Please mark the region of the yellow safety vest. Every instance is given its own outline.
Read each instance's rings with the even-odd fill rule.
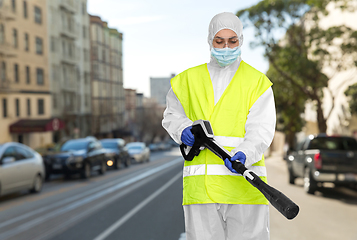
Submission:
[[[193,121],[200,119],[209,120],[212,126],[213,132],[219,143],[229,151],[238,146],[243,142],[245,131],[245,125],[249,111],[255,102],[272,84],[266,76],[243,61],[242,60],[236,73],[216,105],[214,103],[214,92],[208,69],[206,64],[191,68],[179,74],[171,80],[172,89],[184,108],[185,113],[188,118]],[[268,204],[266,198],[241,175],[231,173],[224,165],[224,161],[208,150],[204,149],[191,161],[185,161],[183,172],[183,205],[213,203],[240,204]],[[251,166],[247,167],[259,175],[263,181],[267,182],[264,155],[261,160]]]

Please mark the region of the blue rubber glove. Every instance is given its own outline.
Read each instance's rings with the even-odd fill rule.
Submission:
[[[225,165],[230,171],[234,173],[239,173],[234,169],[232,167],[232,162],[236,160],[238,160],[243,164],[245,164],[246,159],[246,155],[242,152],[240,151],[236,153],[231,159],[230,161],[227,157],[224,161],[225,163]]]
[[[188,146],[191,146],[192,147],[195,141],[194,136],[190,130],[192,129],[192,126],[190,126],[186,128],[182,131],[181,140],[182,142]]]

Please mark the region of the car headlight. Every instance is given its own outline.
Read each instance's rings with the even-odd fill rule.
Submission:
[[[82,162],[83,161],[83,157],[81,156],[72,156],[68,158],[67,161],[69,163],[75,163]]]

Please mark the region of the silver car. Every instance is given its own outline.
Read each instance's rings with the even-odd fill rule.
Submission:
[[[150,158],[150,150],[146,145],[145,143],[141,142],[130,142],[132,143],[128,143],[126,146],[128,150],[129,156],[130,154],[131,159],[138,163],[149,162]]]
[[[3,195],[24,190],[29,190],[34,193],[37,193],[41,191],[45,174],[44,163],[41,155],[35,151],[23,144],[19,143],[11,142],[7,142],[9,143],[0,144],[0,195]]]

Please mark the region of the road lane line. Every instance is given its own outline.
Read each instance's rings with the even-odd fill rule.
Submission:
[[[115,195],[102,201],[98,204],[97,204],[93,207],[89,208],[85,211],[70,218],[66,221],[61,223],[60,225],[56,225],[56,227],[52,227],[46,231],[41,233],[41,235],[35,236],[37,237],[33,240],[44,240],[49,239],[56,234],[60,233],[61,230],[79,221],[79,220],[84,218],[101,209],[122,197],[128,194],[142,186],[148,183],[147,181],[139,181],[132,185]],[[151,182],[150,178],[147,179]]]
[[[116,181],[109,182],[105,184],[89,190],[71,197],[66,199],[61,200],[55,203],[49,205],[29,212],[25,214],[21,214],[20,216],[11,218],[11,219],[4,222],[0,223],[0,229],[11,224],[18,222],[37,214],[62,206],[81,198],[86,197],[86,196],[99,191],[108,187],[110,187],[119,183],[123,181],[121,178],[119,179],[114,180]],[[137,174],[133,173],[126,177],[127,178],[131,178],[131,177],[136,175]],[[54,191],[58,193],[58,190]],[[88,184],[88,182],[85,183]]]
[[[58,216],[73,210],[93,201],[112,193],[131,184],[132,184],[161,171],[165,169],[175,165],[183,161],[181,156],[167,163],[151,169],[143,173],[109,188],[103,190],[91,196],[74,202],[68,205],[62,207],[52,212],[47,213],[42,216],[32,219],[25,223],[15,227],[13,229],[0,233],[0,239],[6,239],[30,229],[40,224]]]
[[[102,233],[95,238],[93,239],[96,240],[103,240],[118,228],[133,216],[150,202],[168,188],[176,181],[181,177],[182,177],[182,173],[181,172],[176,175],[168,182],[143,201],[129,212],[112,225]]]
[[[19,215],[21,216],[11,218],[11,219],[4,222],[0,223],[0,229],[11,224],[18,222],[37,214],[62,206],[81,198],[85,197],[93,193],[98,192],[105,188],[110,187],[117,184],[123,180],[121,179],[117,179],[117,180],[105,184],[89,190],[66,199],[64,199],[55,203],[49,205],[29,212],[25,214]],[[129,177],[135,176],[136,174],[134,173],[129,175]]]

